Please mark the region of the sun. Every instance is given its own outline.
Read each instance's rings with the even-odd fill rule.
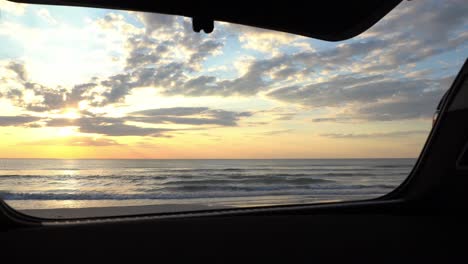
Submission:
[[[73,125],[74,122],[70,120],[72,120],[77,119],[81,117],[80,111],[78,109],[72,108],[65,108],[67,109],[63,109],[60,113],[60,118],[69,119],[70,121],[70,126],[61,127],[57,127],[56,134],[57,136],[62,137],[68,137],[76,135],[78,132],[76,131],[77,127]]]
[[[77,119],[81,117],[80,113],[77,109],[71,108],[67,108],[69,109],[65,109],[62,115],[62,117],[69,119]]]
[[[57,131],[57,135],[61,137],[68,137],[76,134],[76,132],[75,127],[59,127]]]

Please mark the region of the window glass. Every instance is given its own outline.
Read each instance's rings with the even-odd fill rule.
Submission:
[[[177,16],[101,9],[20,4],[1,1],[0,13],[0,197],[14,208],[33,215],[56,217],[111,215],[146,212],[168,212],[237,207],[357,200],[376,198],[393,190],[408,176],[430,131],[432,118],[439,100],[450,85],[468,53],[468,9],[461,1],[404,1],[381,21],[359,36],[347,41],[327,42],[284,33],[219,22],[211,34],[193,32],[190,18]]]

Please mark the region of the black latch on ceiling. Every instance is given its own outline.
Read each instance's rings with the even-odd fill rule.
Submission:
[[[194,31],[198,33],[202,30],[206,33],[208,34],[212,32],[214,29],[214,21],[211,19],[200,17],[193,17],[192,20],[192,27]]]

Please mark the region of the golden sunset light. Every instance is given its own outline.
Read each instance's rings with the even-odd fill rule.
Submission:
[[[467,22],[454,1],[445,3],[429,0],[430,4],[414,1],[404,1],[380,21],[357,37],[334,42],[276,31],[215,21],[213,33],[194,32],[192,18],[180,16],[109,9],[12,3],[3,1],[0,10],[0,196],[23,208],[39,205],[49,208],[157,203],[161,204],[212,198],[223,205],[235,206],[254,203],[260,199],[265,204],[270,204],[325,200],[348,200],[374,198],[389,192],[405,179],[420,153],[432,127],[432,119],[440,100],[452,83],[468,52]]]
[[[384,21],[358,39],[335,43],[321,41],[289,34],[222,23],[218,23],[214,34],[194,35],[188,19],[181,17],[106,10],[99,12],[89,9],[21,5],[28,13],[5,11],[0,32],[0,37],[17,44],[8,46],[8,56],[0,58],[2,73],[0,130],[3,134],[2,153],[13,146],[41,144],[38,152],[16,149],[27,157],[61,158],[58,152],[45,150],[55,147],[57,138],[99,138],[102,144],[87,140],[78,145],[62,142],[60,147],[76,154],[76,148],[87,149],[90,158],[107,158],[119,156],[130,158],[354,158],[416,157],[431,127],[431,118],[439,99],[453,79],[455,69],[460,66],[461,60],[435,75],[436,70],[448,64],[442,63],[428,64],[429,56],[409,64],[397,61],[405,51],[399,44],[390,49],[379,48],[378,43],[393,43],[395,37],[385,33]],[[408,53],[419,49],[411,46],[423,41],[416,38],[409,44]],[[438,62],[450,59],[450,52],[438,55]],[[34,26],[29,25],[28,18],[38,15]],[[395,62],[399,64],[397,73],[393,72]],[[467,45],[459,44],[458,49],[465,49]],[[68,13],[66,17],[59,16],[60,12]],[[160,25],[151,24],[162,19]],[[436,48],[446,45],[441,41]],[[377,46],[371,53],[365,51]],[[389,20],[398,15],[398,10]]]
[[[73,119],[77,119],[81,117],[80,112],[78,110],[74,109],[65,109],[64,114],[63,112],[63,116],[64,118]]]

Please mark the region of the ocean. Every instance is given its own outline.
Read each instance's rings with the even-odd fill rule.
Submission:
[[[15,209],[79,208],[139,205],[172,204],[201,204],[213,206],[234,206],[239,207],[265,205],[308,203],[370,199],[389,193],[405,180],[415,163],[416,159],[320,159],[208,160],[97,160],[45,159],[0,159],[0,197]]]

